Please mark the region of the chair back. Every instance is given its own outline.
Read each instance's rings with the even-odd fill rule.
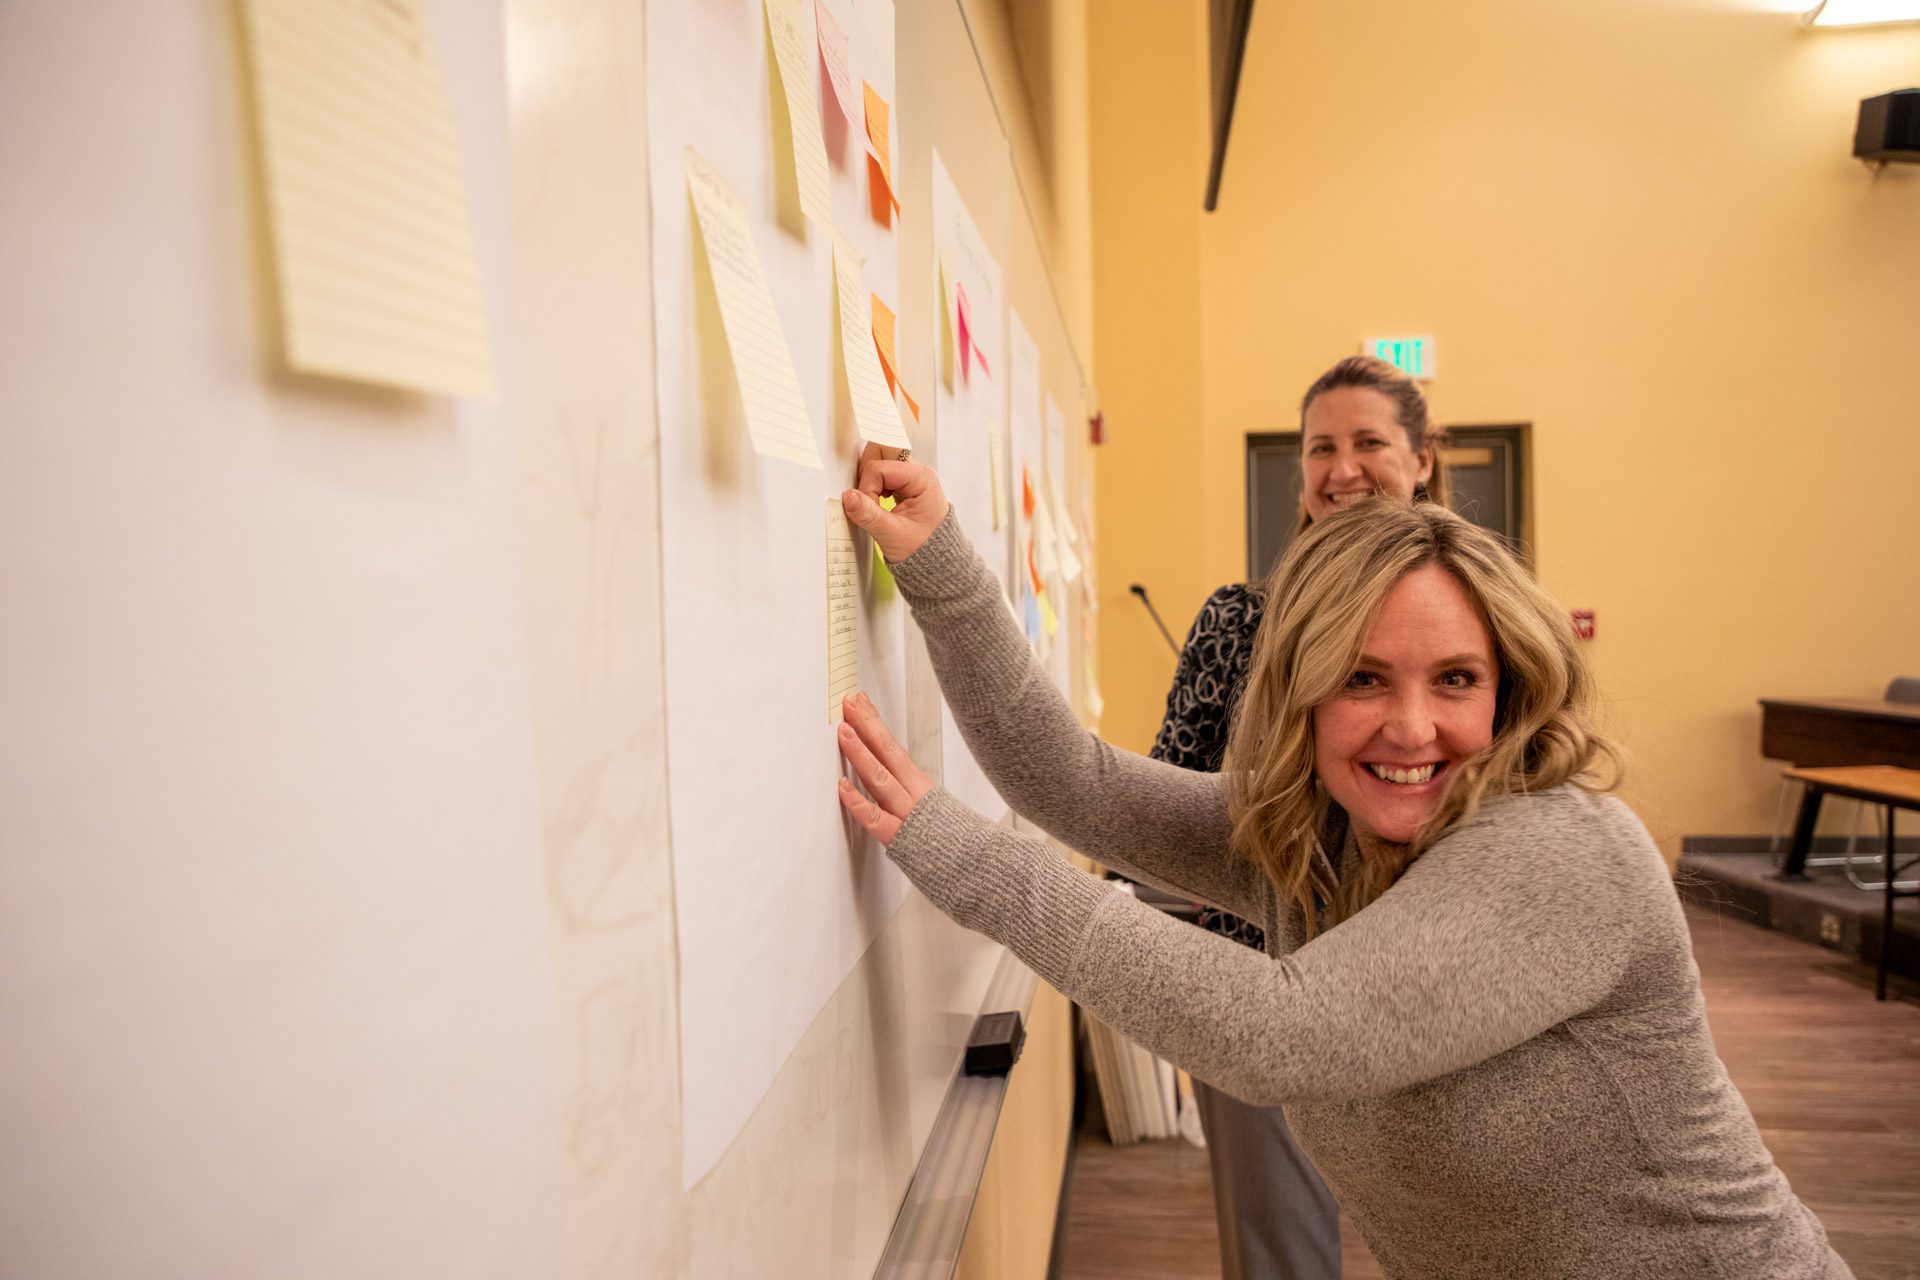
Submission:
[[[1920,677],[1904,676],[1895,678],[1890,682],[1885,695],[1885,701],[1904,704],[1920,704]]]

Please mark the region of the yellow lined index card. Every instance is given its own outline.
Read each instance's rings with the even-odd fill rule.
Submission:
[[[880,367],[877,347],[873,340],[865,303],[868,295],[862,280],[862,259],[838,231],[834,232],[834,262],[842,354],[858,435],[869,442],[901,449],[911,449],[901,416]]]
[[[245,0],[244,8],[287,363],[297,371],[427,391],[486,397],[495,389],[473,239],[450,115],[418,0]]]
[[[819,469],[822,465],[791,357],[754,244],[744,204],[691,146],[686,149],[689,188],[708,260],[754,451]]]
[[[816,89],[814,44],[806,39],[803,9],[793,0],[764,0],[766,19],[776,61],[775,74],[779,80],[787,109],[800,206],[807,216],[832,225],[832,212],[827,161]]]
[[[826,558],[828,637],[828,709],[830,725],[842,719],[842,701],[859,688],[858,641],[857,631],[860,601],[858,562],[853,536],[839,498],[826,500]]]

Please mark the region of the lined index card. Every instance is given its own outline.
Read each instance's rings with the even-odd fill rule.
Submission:
[[[842,355],[858,434],[866,441],[905,450],[912,448],[881,367],[864,303],[868,295],[862,281],[862,261],[851,245],[836,231],[834,235],[834,263]]]
[[[800,205],[806,215],[831,225],[832,216],[828,166],[817,97],[813,50],[804,33],[804,12],[794,0],[764,0],[766,19],[776,61],[775,74],[781,85],[787,110]]]
[[[295,370],[433,392],[491,397],[494,381],[470,223],[446,98],[418,0],[246,0],[245,17],[279,289],[286,360]]]
[[[852,78],[849,63],[849,38],[830,11],[825,0],[815,0],[816,28],[821,57],[836,99],[836,105],[844,115],[851,117],[857,108],[852,91]]]
[[[689,188],[707,257],[754,451],[819,469],[822,465],[791,357],[754,244],[744,204],[690,145],[686,154]]]
[[[825,528],[828,635],[828,702],[829,724],[837,723],[842,717],[843,698],[859,690],[858,623],[860,596],[857,555],[852,533],[838,497],[826,501]]]

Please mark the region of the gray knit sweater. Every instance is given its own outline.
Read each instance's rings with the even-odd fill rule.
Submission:
[[[1266,927],[1269,955],[1178,922],[1052,856],[1045,845],[984,821],[940,789],[916,805],[890,853],[926,896],[959,922],[1007,945],[1048,983],[1146,1047],[1250,1104],[1284,1103],[1295,1133],[1390,1276],[1470,1280],[1659,1277],[1699,1280],[1841,1280],[1852,1275],[1777,1169],[1711,1044],[1685,922],[1664,863],[1639,821],[1620,801],[1569,788],[1495,800],[1446,834],[1373,904],[1304,945],[1302,922],[1252,863],[1229,853],[1230,825],[1222,780],[1119,751],[1084,732],[1039,665],[951,515],[925,546],[895,567],[964,737],[1005,800],[1059,840],[1124,873],[1218,905]]]

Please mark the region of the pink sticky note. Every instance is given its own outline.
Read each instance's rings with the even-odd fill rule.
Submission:
[[[816,23],[820,53],[842,113],[851,120],[855,110],[848,56],[849,45],[848,36],[833,17],[823,0],[815,0]]]
[[[969,363],[977,362],[984,376],[991,376],[984,353],[973,340],[967,300],[963,284],[956,283],[957,341],[960,351],[962,378],[969,377]]]
[[[970,359],[973,346],[971,339],[969,320],[969,310],[964,285],[956,282],[955,287],[957,320],[956,325],[956,342],[959,352],[962,379],[967,380],[970,375]]]

